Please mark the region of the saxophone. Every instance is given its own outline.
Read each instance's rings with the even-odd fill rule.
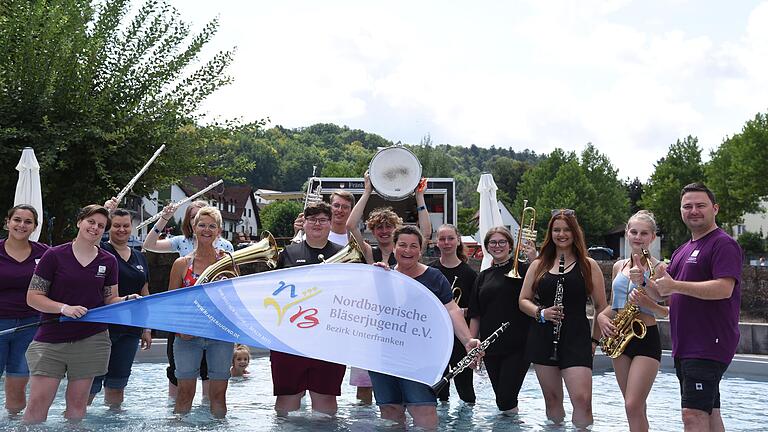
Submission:
[[[616,334],[611,337],[602,337],[600,341],[601,350],[608,356],[613,359],[618,358],[624,351],[629,342],[634,338],[641,339],[645,337],[647,329],[646,325],[638,316],[640,312],[638,305],[627,301],[624,307],[613,318],[612,323],[616,328]],[[652,264],[649,251],[643,248],[642,255],[649,268],[651,279],[656,274]],[[644,294],[645,290],[641,287],[636,287],[638,291]],[[626,290],[629,292],[629,282]]]
[[[564,276],[565,258],[564,254],[561,254],[559,262],[559,278],[556,286],[556,290],[554,300],[554,306],[562,309],[563,305],[564,286],[563,285]],[[562,326],[562,320],[557,320],[553,326],[553,353],[549,360],[558,361],[558,347]]]

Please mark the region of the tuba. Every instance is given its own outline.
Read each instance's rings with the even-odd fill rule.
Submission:
[[[621,355],[632,338],[643,339],[646,334],[647,328],[645,323],[637,317],[640,311],[638,305],[628,302],[625,305],[615,316],[612,321],[613,324],[616,328],[616,334],[612,337],[602,337],[600,341],[601,350],[608,356],[613,359],[617,358]],[[641,254],[648,265],[651,279],[655,276],[655,270],[652,264],[649,250],[643,249]],[[645,293],[645,290],[641,287],[636,287],[640,292]],[[629,292],[629,282],[626,290]]]
[[[307,190],[305,194],[305,199],[303,208],[303,212],[309,205],[323,201],[323,198],[321,193],[322,189],[321,184],[322,183],[315,175],[316,170],[316,166],[313,166],[313,171],[312,176],[308,180]],[[304,232],[301,228],[291,240],[291,243],[300,243],[303,239]],[[314,180],[318,180],[318,184],[313,191],[312,187]]]
[[[534,207],[528,207],[527,204],[528,200],[524,200],[524,208],[520,220],[520,226],[518,230],[518,234],[516,240],[516,247],[513,255],[514,263],[512,270],[505,275],[511,278],[520,279],[521,277],[518,270],[518,263],[527,261],[527,258],[523,252],[521,257],[521,245],[523,240],[535,242],[536,240],[537,233],[534,229],[535,224],[536,212]],[[526,219],[526,212],[530,213],[530,218],[528,226],[524,226]]]
[[[277,264],[278,248],[275,240],[271,233],[266,232],[266,236],[258,242],[233,253],[226,252],[227,257],[221,259],[208,267],[200,274],[195,285],[200,285],[206,283],[240,276],[239,267],[241,265],[257,262],[265,262],[270,268],[274,268]]]
[[[320,255],[319,257],[323,263],[364,263],[365,259],[362,250],[352,235],[351,237],[350,235],[348,244],[338,252],[326,260]]]

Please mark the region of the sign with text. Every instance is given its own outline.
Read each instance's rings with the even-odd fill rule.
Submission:
[[[453,330],[447,311],[433,293],[417,281],[397,272],[368,265],[346,264],[321,264],[271,271],[167,292],[91,310],[80,320],[130,325],[234,342],[353,366],[413,380],[432,385],[441,378],[449,359],[453,343]]]

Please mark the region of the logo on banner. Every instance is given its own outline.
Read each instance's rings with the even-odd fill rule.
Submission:
[[[287,311],[293,307],[298,305],[298,311],[289,317],[289,322],[302,329],[311,328],[319,324],[317,317],[318,309],[314,307],[305,308],[299,304],[323,292],[315,286],[302,292],[300,297],[296,292],[295,284],[287,284],[283,281],[279,281],[278,288],[272,293],[270,297],[265,298],[263,302],[265,309],[270,306],[274,307],[277,317],[276,325],[280,326]]]

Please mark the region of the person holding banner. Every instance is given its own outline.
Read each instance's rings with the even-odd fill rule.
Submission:
[[[308,390],[313,410],[324,414],[333,415],[338,411],[336,397],[341,394],[341,385],[347,366],[321,360],[313,359],[276,351],[270,351],[271,368],[274,393],[276,397],[275,409],[279,415],[285,415],[300,408],[301,400]],[[302,242],[290,244],[279,254],[276,269],[322,263],[321,257],[330,257],[343,248],[328,240],[332,217],[331,207],[325,202],[312,203],[305,209],[303,229],[306,237]]]
[[[437,229],[437,245],[440,251],[440,258],[430,265],[442,272],[452,285],[452,295],[467,321],[469,317],[467,312],[474,290],[477,274],[467,263],[468,259],[464,251],[464,246],[457,228],[450,224],[444,224]],[[476,400],[473,384],[473,372],[469,368],[455,376],[453,380],[460,398],[467,403],[473,404]],[[464,345],[458,338],[454,338],[454,346],[448,366],[454,365],[466,355]],[[450,386],[446,384],[437,395],[441,401],[448,402]]]
[[[31,279],[27,295],[28,304],[42,313],[42,321],[63,316],[80,319],[90,309],[117,302],[140,297],[134,294],[118,298],[118,266],[114,256],[98,247],[102,235],[111,225],[109,211],[102,206],[93,204],[82,208],[77,219],[78,234],[74,241],[48,249],[40,260]],[[61,380],[66,374],[67,380],[65,419],[80,420],[85,416],[88,399],[93,377],[106,374],[110,352],[110,343],[107,324],[86,322],[52,322],[40,326],[26,353],[26,357],[31,374],[29,400],[23,419],[24,423],[31,424],[45,421]]]
[[[214,417],[223,418],[227,413],[226,396],[234,343],[180,334],[175,337],[173,344],[173,357],[175,361],[175,374],[178,384],[178,393],[176,399],[174,413],[189,414],[196,389],[196,379],[200,372],[202,358],[206,359],[208,369],[210,410]],[[214,247],[215,240],[219,238],[222,230],[222,217],[220,211],[214,207],[206,206],[198,211],[193,221],[194,235],[196,239],[196,247],[191,254],[178,258],[172,266],[169,282],[169,291],[194,285],[201,272],[224,256],[222,251]]]
[[[22,204],[9,209],[4,225],[8,231],[8,238],[0,241],[0,330],[8,329],[38,322],[38,312],[26,303],[26,293],[36,265],[49,246],[29,239],[39,224],[37,210],[32,205]],[[26,407],[25,389],[29,379],[29,371],[25,355],[27,348],[31,342],[35,333],[33,327],[0,337],[0,378],[5,372],[5,406],[10,416],[17,414]]]
[[[473,336],[484,339],[491,335],[503,322],[509,322],[510,326],[485,352],[484,361],[496,398],[497,407],[504,415],[513,415],[518,413],[518,396],[530,365],[530,360],[525,350],[530,322],[529,317],[521,312],[517,303],[524,280],[507,277],[518,257],[511,254],[514,244],[512,235],[506,227],[498,226],[488,230],[484,238],[484,247],[492,257],[492,266],[482,271],[478,277],[470,302],[468,315],[471,319],[470,330]],[[521,246],[529,257],[535,257],[535,247],[527,242]],[[519,273],[524,276],[528,266],[524,263],[519,263]]]
[[[204,201],[199,200],[190,203],[185,211],[181,226],[183,235],[178,235],[165,239],[159,239],[159,235],[173,216],[177,209],[176,203],[171,203],[163,208],[161,217],[147,235],[143,244],[143,248],[149,251],[162,253],[167,252],[177,252],[182,257],[190,254],[195,247],[196,241],[194,236],[193,221],[199,210],[209,205]],[[214,247],[230,253],[235,251],[233,245],[226,239],[219,237],[214,240]]]
[[[362,218],[367,203],[373,191],[369,173],[364,173],[364,193],[354,207],[347,221],[347,229],[354,237],[364,254],[368,263],[385,262],[392,266],[396,264],[393,252],[394,247],[393,238],[393,232],[403,224],[402,220],[390,207],[373,209],[366,222],[368,229],[372,231],[377,241],[377,246],[373,247],[363,240],[363,236],[358,226],[359,222]],[[425,202],[424,193],[426,189],[426,182],[423,178],[416,190],[416,200],[418,216],[418,225],[421,230],[422,238],[428,241],[432,233],[432,228]]]
[[[536,323],[531,324],[526,347],[534,366],[545,400],[547,418],[559,424],[565,419],[562,382],[565,382],[573,408],[572,421],[577,428],[584,428],[593,423],[591,400],[592,394],[592,365],[594,353],[601,333],[597,318],[590,331],[590,324],[585,312],[587,297],[591,298],[595,312],[599,313],[607,307],[603,274],[596,262],[588,256],[583,231],[579,225],[574,211],[570,209],[555,209],[552,213],[540,255],[527,270],[519,300],[520,310],[535,319]],[[561,269],[560,262],[564,261]]]
[[[100,391],[103,385],[105,389],[104,400],[107,405],[114,409],[119,408],[124,399],[124,391],[131,374],[131,368],[139,346],[143,349],[149,349],[152,341],[150,329],[144,329],[122,325],[109,324],[109,334],[111,342],[111,350],[107,375],[95,377],[90,392],[89,405]],[[116,257],[118,265],[118,290],[120,295],[127,295],[134,294],[144,296],[148,296],[149,267],[145,257],[139,252],[131,248],[127,244],[132,232],[131,216],[128,211],[117,207],[117,201],[113,199],[105,203],[105,207],[111,211],[112,219],[112,224],[107,242],[102,242],[100,247]]]
[[[209,205],[204,201],[198,200],[189,204],[185,211],[181,226],[183,234],[160,240],[159,236],[162,231],[177,209],[176,203],[172,203],[163,208],[161,217],[148,234],[143,244],[144,250],[161,253],[170,252],[175,252],[184,257],[192,253],[196,244],[193,226],[193,221],[200,209]],[[175,398],[177,394],[177,382],[175,374],[175,362],[173,354],[173,348],[175,337],[173,333],[169,333],[166,348],[169,364],[167,371],[169,397]],[[205,356],[203,356],[200,371],[200,377],[202,381],[203,398],[207,398],[209,389],[208,372]],[[214,241],[214,248],[232,253],[235,249],[228,240],[218,237]]]
[[[395,270],[420,282],[436,296],[444,305],[450,317],[455,334],[463,344],[467,352],[480,345],[480,341],[471,336],[462,311],[453,300],[450,284],[439,270],[425,265],[420,262],[424,241],[421,231],[412,226],[403,226],[394,231],[395,256],[397,260]],[[373,383],[374,395],[383,419],[391,420],[401,423],[405,423],[405,410],[407,409],[414,421],[416,427],[434,429],[438,425],[436,396],[428,385],[398,377],[370,371],[369,374]],[[378,261],[377,266],[390,269],[385,263]]]

